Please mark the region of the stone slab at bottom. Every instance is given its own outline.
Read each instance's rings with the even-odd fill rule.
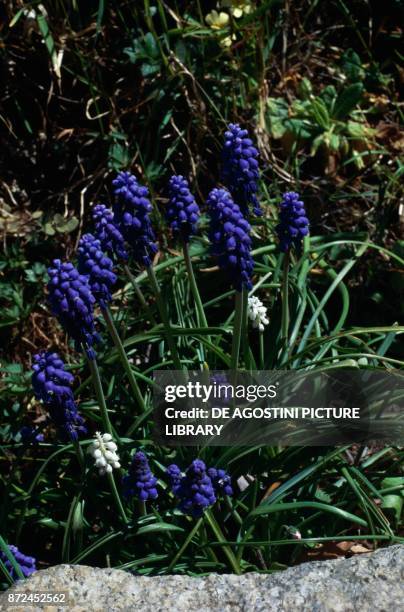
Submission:
[[[141,577],[119,570],[95,568],[86,566],[60,565],[34,573],[28,580],[18,583],[0,595],[0,609],[16,612],[168,612],[296,612],[354,612],[404,611],[404,545],[395,545],[369,554],[358,555],[350,559],[308,562],[273,574],[248,573],[241,576],[212,574],[201,578],[178,575],[151,577]],[[51,605],[9,605],[9,595],[16,592],[39,593],[50,591],[67,592],[69,601],[67,606]]]

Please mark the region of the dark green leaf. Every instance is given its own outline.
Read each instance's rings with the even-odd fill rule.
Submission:
[[[351,112],[359,102],[362,96],[363,86],[360,82],[349,86],[342,91],[338,96],[335,102],[333,113],[333,117],[338,120],[341,120],[351,113]]]

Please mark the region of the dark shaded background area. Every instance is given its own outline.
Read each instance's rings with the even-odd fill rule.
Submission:
[[[360,231],[378,243],[403,253],[398,203],[402,196],[400,154],[403,148],[402,111],[399,94],[403,81],[402,52],[400,41],[403,12],[401,1],[303,2],[264,1],[255,3],[253,11],[229,22],[234,38],[230,47],[223,47],[224,34],[209,28],[203,18],[215,7],[215,2],[162,2],[150,3],[106,1],[60,1],[43,3],[3,2],[0,8],[1,141],[0,154],[0,229],[5,249],[0,262],[1,345],[8,359],[22,359],[20,338],[25,337],[35,346],[40,325],[46,327],[46,313],[38,305],[47,262],[64,250],[68,256],[74,251],[93,201],[108,201],[110,183],[115,171],[128,167],[149,185],[156,202],[155,222],[161,226],[161,199],[167,178],[173,170],[188,175],[201,202],[217,180],[222,136],[226,122],[238,121],[254,132],[260,146],[263,175],[262,196],[270,216],[274,214],[274,202],[282,190],[294,188],[301,190],[310,214],[313,234],[340,231]],[[276,137],[276,117],[267,99],[282,100],[293,118],[293,103],[304,98],[302,93],[309,83],[313,97],[331,85],[340,93],[345,85],[363,82],[363,92],[354,110],[339,122],[346,123],[356,115],[367,136],[357,142],[352,135],[340,139],[337,148],[323,141],[313,155],[314,138],[323,133],[316,116],[304,115],[300,132]],[[351,281],[352,299],[351,323],[389,324],[399,319],[403,283],[401,272],[389,265],[374,252],[363,259]],[[361,168],[352,160],[353,147],[360,153]]]

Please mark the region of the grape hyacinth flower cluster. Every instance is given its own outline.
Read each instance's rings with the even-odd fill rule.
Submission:
[[[117,445],[113,440],[111,434],[107,433],[101,434],[100,432],[96,432],[95,437],[89,450],[89,452],[95,460],[95,465],[98,469],[100,476],[110,473],[112,473],[113,469],[118,469],[121,467],[119,457],[116,452],[117,450]]]
[[[123,486],[124,496],[127,498],[132,497],[136,497],[143,502],[152,499],[156,499],[158,496],[156,485],[157,485],[157,478],[152,474],[147,457],[142,451],[138,451],[133,456],[132,461],[127,474],[123,479]]]
[[[288,192],[284,194],[283,199],[280,205],[280,212],[279,216],[280,222],[276,228],[280,243],[280,250],[284,252],[288,252],[292,245],[299,249],[304,236],[308,235],[309,231],[309,222],[306,213],[304,203],[300,199],[299,195],[295,192]]]
[[[243,129],[237,124],[229,124],[225,136],[225,141],[223,151],[223,169],[222,173],[224,183],[231,193],[235,201],[239,206],[244,215],[248,218],[250,206],[252,206],[253,213],[257,216],[262,216],[262,211],[257,196],[259,175],[258,162],[258,151],[253,145],[252,141],[248,136],[247,130]]]
[[[216,497],[213,485],[211,479],[207,473],[205,463],[199,459],[195,459],[187,469],[185,475],[182,477],[175,494],[180,499],[179,508],[184,514],[189,514],[196,518],[202,516],[204,510],[216,502]]]
[[[205,464],[200,458],[193,461],[184,474],[176,464],[169,465],[166,470],[166,474],[168,478],[171,489],[174,495],[179,498],[179,509],[185,514],[193,516],[197,518],[202,516],[204,510],[215,503],[217,498],[227,495],[233,495],[233,490],[231,484],[231,479],[225,470],[218,468],[211,468],[207,469]]]
[[[112,210],[108,208],[103,204],[99,204],[93,207],[93,219],[95,223],[95,231],[97,239],[100,241],[102,250],[106,252],[110,255],[125,262],[128,260],[128,254],[126,250],[124,238],[114,221],[114,215]]]
[[[111,290],[117,279],[113,271],[113,262],[103,253],[100,241],[94,237],[91,233],[86,233],[80,240],[78,248],[79,257],[78,262],[78,269],[80,273],[88,277],[90,288],[94,296],[101,308],[105,308],[112,299]]]
[[[264,327],[269,324],[269,320],[267,316],[267,308],[263,304],[259,298],[255,296],[248,297],[247,312],[247,316],[252,322],[252,327],[259,329],[260,333],[264,331]]]
[[[147,187],[140,185],[134,176],[128,172],[120,172],[113,182],[116,204],[114,210],[114,218],[126,241],[132,249],[134,257],[137,263],[144,266],[149,267],[152,262],[152,257],[157,251],[157,247],[154,234],[150,220],[150,214],[153,209],[148,197],[149,193]]]
[[[179,467],[175,464],[171,464],[166,468],[166,472],[172,492],[176,495],[180,485],[183,475]]]
[[[95,298],[91,291],[87,277],[80,274],[73,264],[69,262],[62,263],[59,259],[53,261],[53,266],[47,270],[50,278],[48,283],[49,301],[53,315],[57,316],[61,324],[74,340],[77,349],[84,348],[90,358],[94,358],[95,354],[92,348],[94,343],[98,341],[99,337],[95,330],[93,311],[95,303]]]
[[[233,490],[231,484],[231,478],[224,469],[208,468],[207,473],[211,480],[217,496],[224,495],[233,496]]]
[[[195,234],[197,223],[200,215],[200,211],[193,195],[191,194],[187,180],[182,175],[174,176],[169,180],[169,201],[167,207],[166,216],[171,229],[175,232],[180,234],[184,242],[189,242],[191,235]]]
[[[250,226],[227,190],[215,188],[210,192],[207,202],[211,218],[210,231],[210,238],[213,254],[217,256],[220,268],[228,271],[232,284],[236,290],[240,292],[243,288],[252,289],[251,279],[253,270],[253,260],[251,254],[251,247]]]
[[[36,398],[42,401],[47,408],[51,417],[55,424],[61,431],[63,436],[74,441],[77,440],[80,434],[86,434],[87,432],[83,419],[79,413],[71,388],[74,378],[72,374],[66,371],[64,363],[57,353],[47,352],[44,351],[34,356],[32,383]]]
[[[232,495],[231,479],[225,470],[221,469],[211,468],[207,469],[205,464],[201,459],[196,459],[190,464],[184,475],[176,464],[169,465],[166,470],[166,474],[168,478],[172,492],[180,499],[179,508],[184,514],[192,515],[197,518],[202,516],[204,510],[216,502],[217,497],[225,495]]]
[[[26,555],[19,551],[17,547],[13,545],[9,545],[8,547],[18,564],[25,578],[29,577],[32,574],[36,571],[36,560],[32,557]],[[13,579],[16,580],[19,578],[13,566],[4,552],[0,551],[0,559],[4,564]]]

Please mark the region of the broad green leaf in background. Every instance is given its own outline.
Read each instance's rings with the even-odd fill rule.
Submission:
[[[314,118],[318,124],[320,126],[325,129],[328,129],[330,125],[330,118],[329,113],[325,104],[320,98],[317,98],[312,101],[311,106],[311,113]]]
[[[333,111],[333,118],[340,120],[344,119],[355,107],[359,102],[362,96],[363,90],[363,85],[360,83],[349,85],[349,86],[342,90],[336,99]]]
[[[363,79],[365,75],[361,60],[359,56],[354,50],[350,48],[345,51],[341,57],[341,61],[342,69],[350,81],[355,82]]]
[[[394,517],[396,524],[399,524],[403,510],[404,500],[404,476],[399,476],[395,477],[387,477],[383,479],[381,483],[382,489],[387,489],[387,493],[383,495],[383,502],[381,507],[384,512],[386,511]],[[388,492],[389,488],[393,491]]]

